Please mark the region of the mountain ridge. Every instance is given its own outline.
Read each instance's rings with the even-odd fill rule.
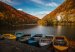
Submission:
[[[0,25],[10,25],[15,24],[13,25],[18,24],[23,24],[21,23],[26,24],[31,24],[38,23],[36,22],[40,19],[36,17],[26,13],[22,11],[20,11],[9,5],[5,3],[0,1]],[[37,19],[34,21],[32,20]]]
[[[75,6],[74,8],[75,4],[75,2],[74,4],[75,0],[65,0],[63,3],[50,13],[44,17],[43,17],[42,21],[43,20],[47,21],[47,23],[50,23],[52,21],[53,24],[54,20],[57,20],[57,16],[59,15],[62,17],[64,18],[61,20],[65,21],[69,20],[70,21],[75,21],[75,20],[70,20],[72,16],[73,19],[75,19]],[[49,20],[50,22],[48,22]],[[62,15],[60,15],[60,14],[61,14]],[[70,16],[70,17],[69,18],[69,16]],[[66,19],[67,18],[69,19]]]

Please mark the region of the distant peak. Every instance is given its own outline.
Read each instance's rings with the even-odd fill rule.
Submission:
[[[65,0],[68,1],[75,1],[75,0]]]

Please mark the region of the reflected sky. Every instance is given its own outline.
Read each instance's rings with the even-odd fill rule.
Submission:
[[[36,27],[28,29],[16,31],[19,32],[23,32],[27,34],[32,34],[33,35],[37,34],[50,35],[54,35],[55,33],[55,29],[52,27],[50,27],[46,26],[48,27],[44,26],[36,26]]]
[[[75,26],[34,26],[30,25],[28,26],[29,25],[22,27],[18,27],[17,30],[16,27],[13,29],[16,29],[16,30],[12,30],[13,28],[11,29],[10,27],[10,31],[8,28],[6,28],[2,30],[1,28],[0,33],[2,32],[3,33],[15,33],[20,32],[26,34],[31,34],[32,36],[36,34],[43,34],[43,36],[48,35],[62,35],[66,36],[70,39],[75,40]]]
[[[48,35],[61,35],[66,36],[71,39],[75,40],[75,35],[74,37],[75,33],[75,27],[73,26],[34,26],[36,27],[25,29],[21,30],[17,30],[14,32],[22,32],[26,34],[31,34],[32,36],[36,34],[43,34],[43,36]]]

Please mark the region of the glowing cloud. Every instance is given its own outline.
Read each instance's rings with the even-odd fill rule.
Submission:
[[[50,6],[52,7],[56,6],[54,7],[58,6],[58,4],[54,2],[53,2],[46,4],[46,6]]]
[[[58,6],[58,4],[52,1],[53,2],[49,2],[47,3],[42,0],[31,0],[31,1],[44,6],[49,6],[54,7]]]
[[[42,12],[37,12],[33,13],[35,12],[31,13],[31,14],[40,18],[41,19],[46,15],[50,13],[52,11],[40,11]]]
[[[20,8],[19,8],[20,9],[16,9],[22,11],[24,10]]]

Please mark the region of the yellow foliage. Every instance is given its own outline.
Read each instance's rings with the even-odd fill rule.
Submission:
[[[0,17],[4,17],[5,16],[1,13],[0,12]]]
[[[47,22],[44,20],[39,20],[38,23],[40,25],[47,25]]]

